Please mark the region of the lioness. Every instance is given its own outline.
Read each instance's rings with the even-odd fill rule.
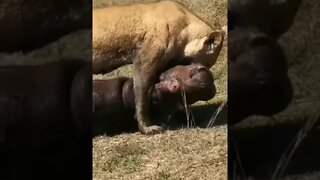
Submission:
[[[149,113],[148,89],[154,84],[160,72],[169,67],[178,64],[199,63],[209,68],[214,65],[222,47],[223,43],[223,33],[219,30],[216,31],[206,23],[182,5],[176,2],[168,1],[162,1],[158,2],[134,4],[135,5],[117,6],[93,9],[93,74],[106,73],[126,64],[133,64],[133,75],[136,110],[136,115],[140,132],[144,134],[152,134],[159,133],[163,130],[158,126],[151,126]]]

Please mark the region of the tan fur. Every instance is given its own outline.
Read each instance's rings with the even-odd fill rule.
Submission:
[[[152,84],[156,79],[156,75],[171,61],[180,60],[186,57],[191,57],[194,62],[198,62],[208,67],[214,65],[222,47],[223,37],[221,31],[215,31],[207,24],[198,17],[188,10],[182,5],[178,3],[170,1],[160,1],[162,2],[138,4],[123,6],[117,6],[93,9],[93,73],[97,74],[110,72],[116,68],[124,65],[133,63],[134,67],[134,86],[136,98],[136,113],[140,131],[147,134],[157,133],[162,130],[160,127],[150,126],[148,111],[149,104],[148,103],[147,91]],[[209,46],[206,42],[213,40],[214,53],[207,54]]]

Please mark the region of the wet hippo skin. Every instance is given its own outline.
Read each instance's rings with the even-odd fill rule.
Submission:
[[[172,68],[161,74],[158,82],[154,87],[150,89],[149,93],[151,97],[151,109],[150,109],[153,121],[167,119],[169,115],[173,115],[176,111],[184,109],[183,100],[181,92],[185,92],[187,105],[200,100],[208,100],[214,97],[216,91],[213,76],[209,69],[201,65],[192,64],[190,65],[179,65]],[[137,122],[133,119],[135,110],[133,87],[133,83],[132,79],[124,77],[113,78],[115,79],[101,80],[93,80],[93,101],[95,114],[96,118],[95,121],[106,121],[104,125],[100,124],[95,127],[100,128],[104,128],[104,133],[113,134],[131,130],[135,131],[137,127]],[[96,127],[98,126],[105,126],[103,127]]]

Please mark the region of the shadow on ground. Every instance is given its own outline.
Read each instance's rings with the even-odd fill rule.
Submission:
[[[221,105],[204,105],[202,106],[195,106],[189,108],[190,115],[188,120],[186,113],[182,111],[177,113],[169,119],[163,119],[159,122],[155,123],[161,125],[165,128],[163,129],[172,130],[176,130],[189,127],[194,128],[194,127],[203,128],[207,128],[208,125],[211,119],[216,117],[212,124],[214,126],[218,126],[227,124],[227,109],[225,105],[218,114],[215,116],[215,114]],[[119,114],[118,116],[111,118],[104,118],[97,114],[94,116],[93,131],[94,136],[105,135],[110,136],[117,135],[123,133],[133,133],[138,131],[137,121],[133,118],[134,112],[132,112],[125,114]]]

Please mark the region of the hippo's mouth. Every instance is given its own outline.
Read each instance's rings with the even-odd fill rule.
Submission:
[[[181,89],[181,85],[178,81],[174,80],[170,80],[172,81],[164,81],[160,82],[155,85],[155,90],[160,92],[163,93],[176,93],[180,91]]]

